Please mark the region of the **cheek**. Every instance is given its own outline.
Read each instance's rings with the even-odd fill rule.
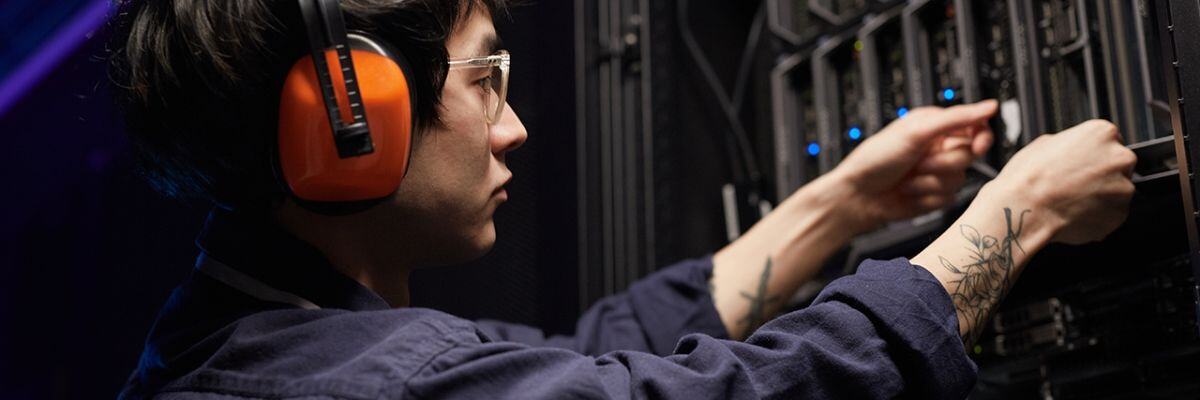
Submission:
[[[475,178],[482,178],[486,171],[491,153],[489,141],[489,128],[484,118],[482,108],[482,99],[475,93],[468,91],[462,91],[467,93],[447,94],[443,100],[442,119],[446,129],[445,137],[453,143],[443,143],[450,154],[446,154],[446,159],[455,160],[455,164],[448,167]]]
[[[438,203],[449,202],[458,203],[478,190],[486,180],[490,163],[490,147],[488,141],[488,128],[480,113],[462,112],[479,104],[472,104],[469,97],[447,93],[443,98],[441,115],[442,126],[425,133],[415,144],[411,170],[401,186],[401,193],[419,192],[413,194]]]

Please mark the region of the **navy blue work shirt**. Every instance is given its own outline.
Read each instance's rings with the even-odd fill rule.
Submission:
[[[601,300],[581,317],[574,336],[545,336],[537,329],[492,321],[473,322],[433,310],[416,308],[391,309],[381,297],[333,269],[318,251],[263,220],[215,211],[198,241],[202,255],[248,279],[240,280],[198,269],[174,291],[150,333],[138,366],[121,394],[121,398],[204,399],[285,398],[324,399],[508,399],[626,398],[699,399],[806,398],[870,399],[903,397],[925,399],[964,398],[974,384],[976,368],[966,355],[958,333],[956,313],[944,288],[926,271],[902,259],[885,262],[866,262],[857,274],[832,282],[810,307],[783,315],[764,325],[743,342],[729,340],[706,287],[712,268],[711,258],[681,262],[635,283],[626,293]],[[247,282],[268,287],[260,291],[244,290]]]

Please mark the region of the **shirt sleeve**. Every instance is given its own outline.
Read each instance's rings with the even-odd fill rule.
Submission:
[[[653,398],[694,400],[712,398],[882,398],[963,399],[974,384],[976,369],[964,351],[958,332],[956,313],[946,292],[928,271],[900,259],[887,262],[865,262],[858,274],[838,280],[828,286],[808,308],[783,315],[760,328],[744,343],[691,334],[679,341],[671,356],[662,357],[642,352],[619,351],[591,357],[560,349],[531,347],[518,343],[480,341],[480,337],[466,332],[451,339],[459,343],[440,354],[406,383],[405,390],[415,398]]]
[[[713,302],[708,286],[713,260],[709,257],[684,261],[666,268],[636,282],[624,293],[604,298],[588,309],[577,322],[574,336],[555,335],[547,337],[541,330],[527,326],[487,320],[477,322],[480,331],[491,340],[516,342],[535,347],[555,347],[593,356],[619,350],[639,351],[660,355],[669,355],[682,337],[692,333],[700,333],[719,338],[728,338],[727,333]]]

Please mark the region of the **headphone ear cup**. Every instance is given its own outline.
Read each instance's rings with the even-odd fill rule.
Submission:
[[[284,180],[293,196],[305,202],[358,202],[382,199],[395,192],[407,171],[413,139],[414,120],[413,99],[406,70],[389,56],[364,50],[352,50],[352,57],[375,151],[369,154],[344,159],[339,157],[331,126],[323,101],[312,57],[304,57],[294,64],[287,77],[281,95],[278,141],[279,163]],[[342,119],[351,120],[350,107],[345,85],[334,84]],[[331,71],[333,82],[342,82],[341,70],[334,67]],[[335,53],[331,51],[326,54],[330,65],[337,65]]]

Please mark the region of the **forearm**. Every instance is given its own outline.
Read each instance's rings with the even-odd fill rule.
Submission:
[[[800,286],[814,276],[827,259],[870,224],[854,214],[851,206],[853,188],[845,184],[838,176],[830,174],[807,185],[789,198],[740,238],[715,254],[711,290],[716,308],[731,337],[741,340],[759,326],[775,316],[779,309]]]
[[[971,347],[984,329],[991,314],[1007,293],[1031,257],[1051,241],[1058,223],[1043,207],[1016,194],[1018,191],[995,187],[989,183],[965,213],[944,233],[923,251],[911,260],[913,264],[927,268],[942,284],[950,295],[958,314],[959,330],[965,346]]]

